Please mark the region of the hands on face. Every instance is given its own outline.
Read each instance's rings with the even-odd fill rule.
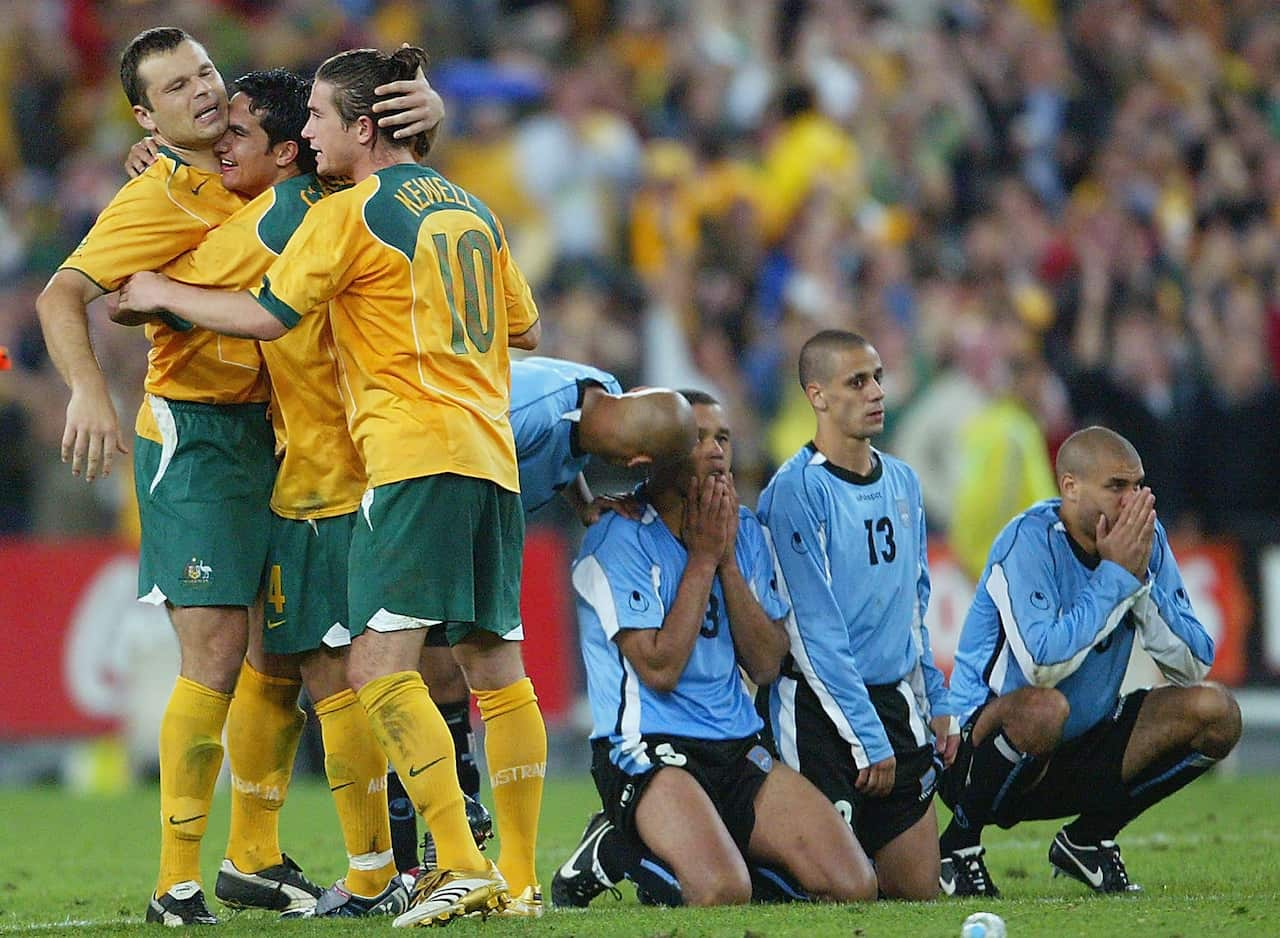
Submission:
[[[1109,525],[1105,516],[1099,517],[1096,532],[1098,555],[1121,566],[1141,581],[1145,581],[1153,543],[1156,518],[1154,494],[1145,486],[1123,499],[1115,524]]]

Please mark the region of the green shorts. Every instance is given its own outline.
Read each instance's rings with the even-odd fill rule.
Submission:
[[[139,597],[146,602],[184,607],[253,605],[262,580],[269,535],[269,499],[276,472],[273,435],[264,404],[212,405],[147,397],[161,431],[163,444],[136,436],[134,455],[135,485],[140,515]]]
[[[265,620],[264,651],[282,655],[314,651],[322,646],[337,648],[349,645],[347,595],[348,561],[355,511],[341,516],[312,520],[285,519],[273,514],[263,594]]]
[[[520,628],[519,596],[525,521],[519,496],[490,481],[450,474],[440,474],[383,485],[366,492],[352,535],[349,588],[352,636],[358,635],[367,627],[379,633],[444,625],[451,646],[479,628],[503,636]]]

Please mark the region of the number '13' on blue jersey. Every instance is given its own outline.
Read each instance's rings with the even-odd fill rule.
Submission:
[[[710,740],[747,738],[763,727],[740,676],[719,577],[715,577],[699,638],[674,690],[660,693],[643,683],[614,640],[620,629],[658,629],[673,605],[689,557],[683,543],[673,535],[650,504],[639,522],[610,513],[589,529],[572,572],[593,723],[592,738],[610,739],[612,761],[629,774],[642,773],[650,764],[639,737],[646,734],[664,734]],[[753,513],[741,507],[735,554],[740,570],[766,614],[776,620],[786,615],[787,607],[781,598],[768,536]]]
[[[590,458],[577,447],[577,425],[586,389],[594,383],[613,395],[621,393],[621,386],[613,375],[587,365],[546,357],[531,357],[511,362],[511,423],[516,445],[522,505],[527,514],[542,507],[583,470]]]
[[[950,713],[944,678],[934,664],[924,617],[930,592],[924,513],[918,478],[906,463],[875,451],[876,467],[865,478],[834,465],[810,443],[783,465],[760,496],[759,515],[771,533],[792,613],[788,625],[795,670],[814,692],[860,768],[886,759],[894,752],[866,690],[867,685],[893,685],[907,680],[915,697],[919,743],[929,741],[928,719]],[[787,749],[786,677],[775,683],[771,708],[780,747]]]

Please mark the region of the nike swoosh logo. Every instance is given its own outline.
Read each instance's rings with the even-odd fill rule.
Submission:
[[[412,778],[417,776],[428,769],[432,766],[444,760],[447,757],[441,757],[420,767],[415,767],[411,766],[408,775]]]
[[[353,781],[329,788],[332,793],[350,786],[354,785]]]
[[[279,627],[285,623],[286,619],[281,619],[273,621],[269,620],[266,623],[266,627],[269,629],[274,629]]]
[[[172,815],[169,816],[168,820],[171,825],[181,825],[206,817],[206,814],[198,814],[193,816],[181,819],[177,819]]]
[[[193,187],[191,191],[193,195],[199,195],[202,188],[207,184],[208,180],[206,179],[201,182],[198,186]]]
[[[1081,862],[1072,853],[1066,852],[1072,861],[1082,873],[1086,879],[1094,888],[1098,888],[1102,886],[1104,878],[1103,870],[1100,867],[1096,870],[1091,869]]]

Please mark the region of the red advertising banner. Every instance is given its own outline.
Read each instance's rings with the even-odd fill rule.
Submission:
[[[118,729],[121,716],[135,706],[142,692],[165,699],[177,669],[176,643],[163,610],[136,602],[137,573],[135,552],[100,539],[50,542],[0,538],[0,623],[9,638],[0,660],[0,740],[90,736]],[[552,722],[567,715],[576,695],[576,643],[568,578],[569,554],[563,537],[556,531],[531,526],[527,531],[521,604],[526,638],[524,649],[526,669],[534,683],[543,712]]]
[[[46,542],[0,538],[0,623],[9,638],[0,661],[0,739],[9,740],[94,735],[118,728],[121,715],[140,700],[141,688],[163,700],[177,667],[176,644],[162,610],[136,602],[136,556],[128,549],[100,540]],[[567,716],[579,691],[576,675],[578,651],[569,578],[570,557],[563,536],[555,530],[533,527],[527,531],[522,600],[525,631],[524,657],[544,712],[552,722]],[[1239,684],[1245,676],[1245,635],[1253,616],[1249,598],[1239,576],[1237,551],[1227,544],[1200,544],[1177,549],[1179,564],[1194,607],[1216,644],[1216,661],[1210,677],[1228,684]],[[974,588],[940,543],[929,548],[933,592],[927,619],[937,664],[947,674]],[[1139,668],[1130,672],[1139,681],[1149,676]]]

